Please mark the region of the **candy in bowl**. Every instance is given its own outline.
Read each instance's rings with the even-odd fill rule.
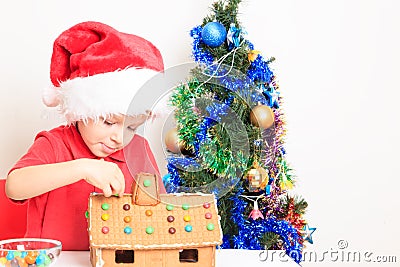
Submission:
[[[57,240],[37,238],[21,238],[17,239],[12,239],[4,240],[0,241],[0,267],[48,267],[53,266],[60,254],[62,247],[61,242]]]

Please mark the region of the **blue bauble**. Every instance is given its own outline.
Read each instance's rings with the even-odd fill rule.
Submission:
[[[227,33],[225,28],[221,23],[217,22],[210,22],[206,24],[202,30],[201,36],[204,43],[209,46],[212,47],[217,47],[224,43],[225,39],[226,41]]]

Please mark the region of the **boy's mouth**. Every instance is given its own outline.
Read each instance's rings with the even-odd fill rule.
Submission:
[[[117,148],[113,148],[108,146],[103,143],[100,144],[102,144],[102,148],[105,153],[110,154],[111,154],[117,151],[118,150]]]

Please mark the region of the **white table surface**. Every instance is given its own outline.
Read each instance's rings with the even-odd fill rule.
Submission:
[[[283,266],[287,267],[292,266],[300,266],[287,256],[284,256],[284,252],[280,251],[268,251],[245,250],[223,249],[216,250],[216,267],[235,267],[250,266],[254,267],[261,266],[265,267],[266,266],[272,267],[279,266]],[[59,267],[90,267],[89,252],[87,251],[62,251],[54,266]]]

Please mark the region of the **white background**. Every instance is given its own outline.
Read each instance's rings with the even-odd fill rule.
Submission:
[[[306,218],[311,227],[318,227],[313,235],[314,245],[307,244],[306,251],[318,251],[321,259],[323,252],[372,252],[371,261],[378,255],[397,255],[397,265],[400,260],[399,200],[397,196],[399,187],[398,158],[400,129],[398,116],[399,84],[400,43],[398,38],[400,31],[400,2],[395,0],[275,1],[247,0],[241,5],[239,18],[248,33],[248,38],[266,59],[273,56],[277,59],[272,66],[278,80],[285,103],[282,107],[287,117],[287,157],[297,176],[296,193],[301,194],[309,203]],[[134,33],[150,40],[159,48],[164,58],[166,68],[191,61],[191,39],[188,33],[192,27],[198,25],[208,13],[212,1],[179,0],[161,1],[148,0],[144,1],[3,1],[0,8],[0,118],[1,122],[0,141],[0,177],[5,178],[7,171],[28,148],[37,132],[57,126],[61,121],[55,112],[44,107],[41,101],[41,89],[49,84],[49,66],[53,41],[62,31],[79,22],[89,20],[101,21],[123,32]],[[165,173],[164,157],[161,137],[151,138],[151,144],[157,156],[161,171]],[[347,266],[351,264],[340,261],[333,262],[335,255],[326,254],[322,263],[304,265],[324,265]],[[348,248],[344,250],[337,249],[339,240],[348,241]],[[367,266],[382,266],[376,262]]]

